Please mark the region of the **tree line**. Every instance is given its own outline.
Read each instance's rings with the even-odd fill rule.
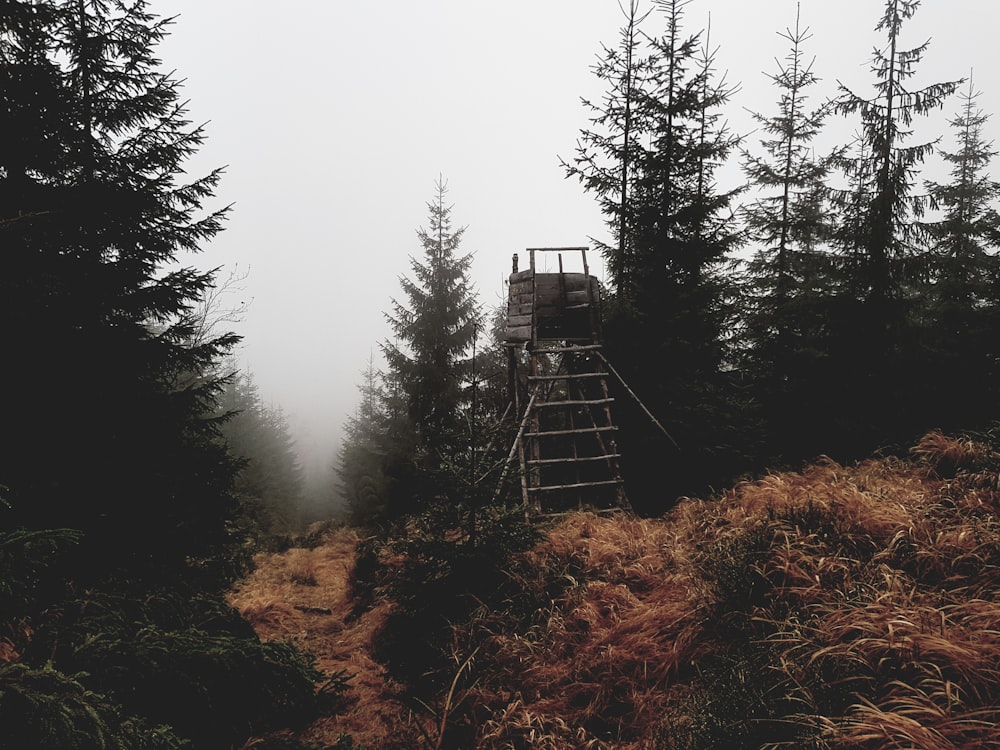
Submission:
[[[605,90],[600,101],[583,101],[590,120],[562,167],[601,205],[610,239],[595,242],[606,266],[604,341],[608,357],[676,441],[674,446],[627,397],[615,404],[627,490],[638,510],[658,514],[681,496],[710,491],[743,476],[828,455],[839,460],[904,449],[926,429],[987,430],[997,418],[1000,217],[994,208],[1000,187],[988,174],[994,152],[973,80],[924,83],[919,66],[929,43],[905,47],[906,24],[919,9],[920,0],[886,0],[874,26],[884,43],[872,53],[870,91],[861,93],[841,84],[824,96],[808,50],[811,34],[797,14],[782,35],[787,47],[769,76],[775,100],[754,113],[755,133],[733,134],[725,119],[735,88],[718,69],[709,29],[687,31],[690,0],[656,0],[646,9],[631,1],[615,43],[602,48],[593,71]],[[467,290],[469,256],[454,255],[461,232],[436,231],[447,214],[440,196],[432,206],[430,230],[420,235],[425,257],[402,282],[407,299],[388,315],[394,338],[383,346],[388,369],[367,368],[357,418],[351,421],[339,465],[343,491],[357,519],[406,507],[413,483],[399,473],[415,451],[455,470],[459,444],[467,462],[488,444],[472,435],[471,425],[487,412],[495,420],[505,409],[502,389],[487,409],[472,407],[471,342],[492,328]],[[951,107],[949,132],[922,142],[913,136],[930,113]],[[816,144],[829,127],[855,129],[850,141],[820,153]],[[942,181],[927,180],[920,172],[933,156],[951,169]],[[729,188],[719,183],[721,171],[739,164],[744,182]],[[480,337],[480,359],[490,346],[498,369],[506,367],[496,341]],[[392,487],[408,488],[396,500]]]
[[[707,30],[690,34],[683,27],[690,0],[662,0],[644,15],[633,1],[617,45],[605,50],[595,74],[606,84],[606,99],[590,106],[593,127],[582,132],[575,157],[566,166],[600,201],[615,242],[603,245],[614,296],[608,335],[608,347],[673,429],[681,449],[658,466],[673,494],[694,491],[749,471],[829,455],[842,461],[908,444],[927,428],[984,430],[996,417],[996,345],[993,335],[998,309],[996,184],[987,175],[992,152],[972,81],[922,82],[919,65],[929,43],[904,47],[905,23],[919,10],[919,0],[887,0],[874,26],[885,42],[872,53],[870,93],[857,92],[842,84],[826,99],[814,95],[819,82],[806,53],[810,35],[797,17],[784,36],[788,49],[772,75],[776,103],[754,115],[758,134],[739,138],[727,130],[723,116],[733,90],[716,70]],[[951,104],[958,94],[949,138],[912,142],[920,119]],[[833,121],[856,126],[853,140],[820,154],[813,141]],[[738,158],[746,184],[726,190],[715,181],[720,167]],[[921,167],[935,153],[952,167],[947,182],[921,179]],[[642,454],[648,444],[632,430],[622,434]],[[652,353],[658,368],[640,364]]]

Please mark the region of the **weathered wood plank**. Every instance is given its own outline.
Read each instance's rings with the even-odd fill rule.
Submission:
[[[558,490],[579,489],[577,488],[621,485],[623,482],[620,478],[614,480],[574,483],[574,484],[527,487],[527,492],[541,492]]]
[[[603,398],[601,399],[578,399],[572,400],[550,401],[542,402],[537,405],[537,408],[542,408],[566,406],[585,405],[599,405],[613,403],[615,398]]]
[[[541,380],[565,380],[591,378],[597,378],[606,377],[605,373],[597,372],[585,372],[583,373],[569,373],[542,375],[534,375],[528,377],[529,382]]]
[[[544,459],[533,459],[526,462],[531,465],[548,465],[605,461],[621,458],[620,454],[615,453],[606,455],[577,457],[567,457]]]
[[[614,425],[592,427],[560,430],[555,430],[540,432],[535,432],[525,433],[525,437],[535,437],[539,438],[551,436],[561,436],[579,434],[587,434],[611,431],[616,431],[620,428]]]
[[[516,328],[524,326],[530,326],[532,321],[532,317],[530,313],[523,315],[508,315],[507,324],[508,328]]]
[[[509,278],[509,283],[512,284],[518,283],[526,281],[530,284],[532,273],[531,269],[525,269],[525,270],[513,273]]]
[[[504,339],[509,342],[526,342],[531,340],[531,325],[511,328],[509,326]]]

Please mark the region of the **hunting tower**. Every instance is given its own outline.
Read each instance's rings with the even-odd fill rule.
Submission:
[[[589,273],[586,248],[528,248],[529,268],[519,271],[516,253],[510,275],[505,340],[508,356],[508,389],[522,421],[509,458],[513,461],[515,451],[520,461],[522,498],[528,511],[566,510],[586,504],[596,507],[630,508],[623,486],[611,406],[607,382],[609,365],[601,352],[599,281]],[[535,257],[544,253],[557,255],[558,272],[538,272]],[[582,259],[582,273],[563,270],[563,255]]]

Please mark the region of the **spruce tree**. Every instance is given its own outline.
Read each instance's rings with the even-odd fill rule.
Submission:
[[[345,424],[345,435],[336,459],[336,471],[341,496],[346,504],[349,522],[359,526],[372,525],[388,519],[389,478],[387,472],[391,437],[389,431],[389,407],[381,373],[375,367],[372,356],[362,374],[363,380],[359,387],[360,399],[355,413]]]
[[[258,538],[294,532],[300,529],[298,518],[303,501],[304,483],[302,469],[297,459],[288,421],[281,408],[265,403],[251,373],[235,370],[227,380],[219,400],[219,412],[226,417],[221,426],[222,437],[230,453],[242,463],[233,486],[241,505],[242,517],[248,524],[249,533]]]
[[[429,225],[416,232],[424,255],[419,259],[411,256],[412,277],[400,276],[400,284],[405,295],[405,302],[392,300],[392,312],[386,315],[395,337],[381,345],[394,383],[398,384],[419,448],[431,466],[438,465],[454,446],[469,351],[475,336],[479,318],[476,297],[469,276],[472,254],[458,255],[465,228],[452,228],[451,207],[444,202],[448,186],[440,177],[435,184],[436,198],[428,203]]]
[[[949,182],[926,182],[932,208],[940,212],[938,220],[926,224],[931,243],[925,277],[929,282],[924,296],[923,317],[918,324],[928,345],[927,389],[950,394],[948,401],[928,398],[927,403],[940,403],[940,413],[930,416],[941,429],[976,429],[984,427],[1000,415],[997,363],[1000,355],[995,333],[1000,322],[1000,216],[996,208],[1000,184],[989,177],[989,167],[996,154],[992,142],[986,140],[983,131],[990,117],[977,107],[978,94],[970,80],[960,111],[950,120],[957,148],[953,153],[942,149],[938,152],[951,167]]]
[[[739,239],[732,203],[737,191],[720,189],[714,177],[738,143],[720,117],[734,90],[714,69],[715,58],[708,33],[687,35],[682,31],[686,1],[666,0],[658,3],[666,30],[651,40],[653,64],[641,105],[650,129],[637,160],[631,195],[631,266],[623,294],[628,303],[608,319],[605,331],[610,358],[680,445],[680,451],[662,436],[645,415],[629,406],[619,410],[624,473],[631,502],[639,509],[658,507],[675,496],[699,491],[725,479],[739,461],[732,431],[747,432],[740,423],[748,410],[735,405],[729,376],[732,285],[724,273]],[[656,465],[659,477],[642,471]]]
[[[644,87],[654,62],[645,48],[641,27],[652,11],[640,12],[637,0],[630,0],[627,10],[622,8],[626,20],[619,32],[619,41],[615,47],[604,47],[593,69],[594,76],[608,87],[600,104],[582,99],[583,106],[591,112],[591,127],[581,131],[572,163],[562,162],[568,176],[577,177],[587,190],[595,194],[615,243],[594,242],[605,259],[611,292],[628,292],[628,278],[633,269],[630,227],[632,223],[631,184],[636,177],[642,140],[650,131],[644,115]]]
[[[863,148],[857,156],[841,158],[838,163],[848,177],[863,178],[869,205],[861,235],[856,238],[865,264],[860,274],[865,286],[864,293],[871,310],[869,327],[882,328],[891,323],[892,302],[901,298],[906,289],[902,261],[918,252],[920,226],[911,219],[921,217],[927,200],[913,193],[917,168],[933,150],[935,141],[905,146],[914,118],[940,108],[961,82],[935,83],[913,91],[907,87],[907,81],[915,75],[915,68],[927,50],[929,41],[909,50],[901,49],[901,34],[903,23],[913,17],[921,0],[886,0],[884,12],[874,30],[886,32],[887,48],[875,50],[871,65],[875,78],[873,96],[865,97],[840,84],[836,109],[844,115],[860,115]]]
[[[919,165],[933,152],[935,140],[907,146],[914,119],[941,107],[961,82],[936,83],[912,90],[908,84],[929,45],[929,41],[911,49],[902,49],[902,27],[917,11],[920,0],[886,0],[883,13],[875,29],[886,34],[886,48],[875,50],[870,68],[875,77],[873,94],[864,97],[840,83],[836,109],[842,114],[860,116],[861,131],[853,152],[836,160],[849,185],[831,193],[843,212],[837,246],[844,273],[842,315],[834,324],[841,343],[830,371],[837,374],[837,387],[847,418],[842,427],[850,452],[867,452],[881,442],[913,439],[911,432],[926,428],[912,402],[916,361],[907,328],[913,305],[920,304],[914,275],[927,236],[919,220],[927,206],[927,197],[914,193]]]
[[[814,157],[813,139],[819,134],[830,111],[828,103],[809,109],[809,91],[818,81],[802,47],[812,34],[802,26],[797,12],[795,28],[778,34],[790,44],[788,54],[769,78],[780,92],[775,115],[752,113],[765,137],[760,141],[761,155],[742,149],[742,165],[756,198],[742,209],[750,240],[757,248],[747,265],[748,289],[744,299],[743,362],[768,419],[771,448],[781,457],[801,457],[816,449],[816,442],[806,437],[815,421],[817,370],[822,368],[830,274],[828,256],[823,247],[832,229],[824,194],[832,157]]]
[[[176,79],[160,71],[154,50],[168,23],[149,14],[144,3],[101,0],[10,2],[0,20],[0,54],[5,138],[0,173],[0,316],[6,356],[0,379],[5,426],[0,475],[9,486],[17,523],[33,529],[54,523],[86,531],[80,548],[92,571],[115,569],[130,577],[186,575],[192,562],[217,558],[233,540],[227,523],[234,509],[229,491],[233,468],[210,417],[219,384],[211,378],[190,378],[190,373],[207,372],[236,339],[228,333],[191,345],[191,308],[212,283],[212,275],[173,265],[183,253],[196,250],[220,229],[225,210],[203,213],[201,203],[210,198],[221,174],[217,171],[187,184],[181,182],[183,163],[200,145],[205,134],[185,119]]]
[[[143,0],[10,0],[0,15],[0,302],[4,363],[0,370],[0,485],[0,543],[6,555],[27,557],[2,568],[14,571],[12,608],[0,608],[0,640],[22,633],[0,676],[0,737],[18,747],[238,747],[250,734],[291,725],[314,707],[316,671],[288,645],[262,643],[221,594],[244,569],[244,541],[234,522],[237,509],[232,483],[236,465],[219,436],[217,361],[237,340],[230,334],[200,336],[196,305],[213,282],[212,275],[182,267],[183,254],[196,250],[220,229],[224,211],[203,211],[220,177],[218,172],[185,184],[182,164],[202,143],[203,132],[186,121],[176,79],[160,70],[154,51],[168,24],[149,13]],[[44,570],[34,563],[48,546]]]

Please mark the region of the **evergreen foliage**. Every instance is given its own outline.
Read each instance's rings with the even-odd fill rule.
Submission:
[[[622,34],[624,48],[636,65],[632,75],[619,66],[617,73],[597,72],[613,87],[606,107],[593,120],[604,128],[602,136],[584,130],[575,162],[567,171],[596,193],[607,218],[621,233],[617,250],[605,251],[618,283],[613,289],[605,335],[609,356],[661,422],[668,423],[682,450],[667,444],[641,411],[620,410],[615,419],[623,426],[620,439],[633,506],[650,509],[670,496],[693,492],[732,474],[742,462],[733,432],[746,433],[747,410],[734,393],[727,370],[732,364],[730,299],[736,291],[725,271],[740,240],[732,203],[739,191],[719,189],[714,175],[739,143],[720,118],[733,90],[714,70],[715,61],[708,34],[686,35],[682,22],[689,0],[664,0],[656,3],[665,31],[647,36],[647,50],[636,59],[632,50],[634,12]],[[622,132],[621,80],[627,80],[634,107],[629,106],[629,140],[623,149],[615,145]],[[629,176],[627,201],[614,180],[616,174]],[[650,362],[670,363],[666,371],[648,366]]]
[[[219,398],[219,413],[227,416],[220,429],[229,453],[242,461],[233,487],[254,536],[265,537],[302,530],[298,518],[303,499],[303,474],[296,455],[287,419],[279,407],[265,404],[250,373],[234,370],[226,382]]]
[[[655,59],[643,46],[642,26],[652,11],[640,12],[637,0],[630,0],[627,10],[622,8],[626,21],[620,30],[618,44],[614,47],[604,46],[592,73],[607,86],[600,104],[583,99],[582,103],[591,114],[591,127],[582,131],[577,143],[576,156],[572,162],[561,161],[568,176],[577,177],[588,191],[595,194],[612,235],[617,241],[614,245],[596,241],[597,247],[604,257],[613,289],[626,289],[634,266],[631,227],[633,223],[631,195],[642,155],[641,138],[649,132],[644,103],[646,83],[654,71]]]
[[[741,363],[766,416],[768,453],[779,456],[808,455],[817,448],[818,436],[811,434],[811,417],[806,418],[823,365],[822,350],[830,308],[831,264],[824,247],[832,230],[829,207],[824,198],[832,157],[815,157],[812,141],[821,133],[831,107],[825,103],[811,110],[807,104],[811,90],[819,81],[802,47],[812,35],[802,27],[797,13],[795,27],[780,34],[789,44],[789,50],[777,73],[767,75],[780,93],[775,114],[752,114],[764,136],[759,155],[747,149],[742,150],[742,166],[756,197],[742,208],[748,241],[756,249],[747,264],[747,287],[742,304],[745,319],[742,326]]]
[[[955,136],[955,152],[939,151],[951,169],[948,183],[926,182],[932,208],[940,212],[939,220],[928,223],[929,249],[926,276],[929,280],[917,325],[933,365],[928,367],[929,375],[940,390],[952,396],[938,407],[933,423],[945,429],[983,429],[998,414],[998,351],[995,333],[1000,322],[1000,263],[997,253],[1000,242],[1000,216],[995,205],[1000,195],[1000,184],[989,177],[989,165],[996,153],[990,141],[986,141],[983,130],[989,118],[976,105],[978,94],[970,81],[961,109],[950,122]]]
[[[166,28],[139,3],[85,2],[12,3],[0,22],[0,54],[6,117],[0,181],[0,230],[5,251],[0,259],[0,323],[10,364],[0,373],[5,419],[0,474],[9,486],[15,524],[34,529],[63,526],[84,530],[78,575],[106,576],[113,569],[127,579],[181,577],[200,571],[220,581],[230,573],[209,560],[227,563],[225,549],[239,543],[230,533],[232,461],[215,439],[218,425],[210,417],[219,382],[209,377],[191,379],[189,373],[205,373],[236,339],[228,333],[191,345],[191,307],[212,281],[211,275],[184,268],[166,270],[181,252],[194,251],[220,229],[225,209],[202,214],[201,203],[210,198],[221,173],[216,171],[187,185],[179,182],[183,161],[200,145],[204,133],[186,122],[174,79],[160,72],[153,50]]]
[[[336,470],[340,485],[340,492],[346,503],[350,522],[359,526],[371,526],[390,517],[389,498],[395,494],[390,488],[389,468],[393,461],[389,454],[396,451],[394,440],[389,430],[390,411],[387,402],[387,393],[382,383],[383,374],[376,370],[373,355],[363,373],[363,380],[359,388],[361,398],[356,412],[345,425],[345,437],[337,457]]]
[[[691,0],[657,0],[655,16],[630,2],[616,47],[603,49],[593,72],[607,87],[600,103],[585,102],[591,126],[581,132],[574,159],[563,167],[597,198],[613,240],[599,245],[612,283],[604,337],[611,360],[676,439],[679,451],[643,431],[646,417],[619,406],[623,468],[634,504],[642,511],[728,481],[741,471],[797,462],[823,454],[851,460],[879,447],[895,451],[931,427],[977,428],[996,416],[994,347],[986,332],[995,326],[996,289],[995,191],[985,172],[993,154],[981,131],[986,119],[970,103],[952,125],[961,132],[959,153],[940,153],[953,167],[952,182],[918,191],[920,168],[935,151],[935,138],[911,146],[917,120],[943,107],[960,82],[910,85],[929,44],[904,50],[902,30],[920,6],[919,0],[886,0],[875,28],[887,41],[872,57],[873,92],[863,96],[840,83],[837,97],[807,107],[818,80],[803,50],[810,33],[798,23],[781,35],[791,48],[770,79],[780,91],[775,114],[753,114],[763,133],[759,151],[739,149],[752,194],[737,208],[738,191],[719,189],[713,176],[740,145],[720,120],[734,90],[715,75],[708,33],[685,34],[683,24]],[[812,144],[833,113],[856,117],[860,124],[855,142],[818,157]],[[742,246],[749,246],[747,272],[738,288],[732,264]],[[942,386],[956,398],[940,399]],[[634,496],[647,492],[653,505]],[[649,31],[656,20],[664,31]]]
[[[928,196],[914,193],[918,168],[933,151],[936,140],[907,146],[914,120],[942,107],[961,82],[934,83],[914,90],[908,85],[928,47],[929,41],[911,49],[902,49],[902,28],[919,7],[919,0],[886,0],[883,13],[875,29],[886,34],[886,48],[874,50],[871,66],[874,92],[866,97],[840,84],[835,106],[839,113],[859,116],[861,126],[853,151],[834,160],[847,181],[847,186],[830,192],[841,213],[835,240],[841,274],[838,315],[834,320],[830,379],[825,383],[842,415],[840,440],[862,454],[882,443],[908,441],[928,426],[913,405],[923,396],[919,380],[920,362],[912,337],[913,310],[922,303],[919,270],[927,234],[920,220],[928,204]],[[844,455],[843,446],[834,446],[833,454]]]
[[[0,480],[7,486],[0,524],[0,663],[0,737],[17,747],[200,748],[237,745],[252,731],[293,721],[314,706],[314,669],[292,647],[259,643],[251,628],[221,600],[225,587],[246,570],[247,558],[233,483],[239,461],[229,454],[220,432],[218,361],[238,340],[232,333],[206,334],[196,308],[214,283],[213,275],[181,266],[183,253],[194,252],[220,230],[227,209],[207,209],[221,172],[183,183],[183,163],[199,147],[205,134],[186,120],[177,78],[162,72],[154,51],[170,23],[153,15],[142,0],[12,0],[0,15],[0,247],[0,331],[6,352],[0,387],[4,423],[0,437]]]
[[[41,603],[22,615],[29,628],[13,636],[16,659],[5,667],[0,694],[0,722],[9,721],[13,735],[25,740],[19,747],[92,747],[100,735],[145,738],[144,724],[162,725],[153,735],[183,738],[194,747],[214,748],[236,742],[255,732],[299,724],[316,706],[313,685],[321,676],[306,658],[284,643],[260,643],[247,623],[216,598],[199,594],[166,591],[150,593],[145,599],[98,592]],[[65,744],[45,739],[52,731],[66,736]]]
[[[854,288],[870,308],[865,327],[883,334],[899,312],[891,309],[893,301],[901,301],[910,287],[903,262],[918,252],[921,226],[911,220],[921,216],[926,206],[926,196],[912,195],[916,169],[934,149],[934,142],[905,146],[914,118],[941,108],[948,97],[956,91],[959,82],[936,83],[911,91],[906,82],[912,77],[930,42],[908,50],[900,49],[902,24],[913,16],[921,0],[886,0],[884,12],[875,29],[886,33],[888,47],[874,52],[870,70],[875,75],[874,96],[865,97],[840,84],[836,108],[842,114],[859,116],[861,120],[860,149],[855,156],[837,159],[838,166],[865,196],[864,213],[855,236],[844,237],[846,251],[853,250],[859,264],[853,271]],[[847,192],[848,201],[856,195],[852,190]]]
[[[46,603],[62,594],[62,586],[52,586],[59,576],[52,576],[50,571],[65,549],[79,543],[81,532],[70,529],[28,531],[21,528],[8,531],[0,531],[0,568],[3,572],[0,582],[0,609],[9,623],[27,615],[42,603]],[[4,635],[0,628],[0,639]]]
[[[517,595],[517,585],[510,575],[511,558],[538,540],[539,528],[524,522],[522,509],[495,505],[480,509],[475,536],[464,531],[469,508],[452,497],[433,502],[423,513],[412,515],[401,532],[367,550],[373,562],[362,576],[355,577],[354,585],[363,602],[370,597],[370,589],[389,594],[398,605],[379,632],[375,652],[393,677],[406,684],[416,697],[427,701],[451,681],[456,667],[476,649],[475,638],[456,644],[453,629],[460,624],[474,627],[478,613]]]
[[[437,496],[447,495],[450,469],[466,450],[470,440],[465,419],[471,396],[465,386],[472,370],[470,354],[482,320],[469,276],[472,255],[457,255],[465,228],[452,229],[451,206],[445,205],[446,184],[439,178],[434,201],[428,203],[429,225],[416,233],[424,251],[423,259],[411,258],[412,278],[399,278],[407,302],[392,300],[392,312],[386,315],[395,338],[380,345],[387,362],[387,372],[377,372],[372,361],[366,371],[358,414],[348,422],[346,439],[338,457],[338,476],[353,519],[369,523],[384,523],[421,510]]]
[[[21,750],[47,750],[51,748],[70,750],[88,750],[98,747],[108,750],[173,750],[190,747],[189,743],[179,737],[167,726],[151,726],[136,717],[124,715],[120,707],[103,696],[89,690],[78,681],[79,677],[70,677],[49,667],[35,669],[23,664],[0,664],[0,733],[4,746]]]
[[[386,315],[394,336],[394,342],[387,341],[381,346],[390,370],[401,391],[420,447],[424,450],[432,464],[440,460],[442,454],[453,447],[452,440],[456,427],[468,352],[475,337],[479,318],[475,293],[469,278],[472,255],[457,255],[465,227],[452,229],[451,206],[444,204],[448,186],[440,177],[435,186],[435,199],[428,203],[429,225],[416,232],[423,250],[423,259],[411,258],[412,278],[401,276],[400,283],[406,298],[405,302],[392,301],[392,313]]]

